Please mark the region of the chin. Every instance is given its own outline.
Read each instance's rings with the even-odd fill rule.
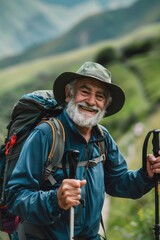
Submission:
[[[80,112],[80,113],[83,117],[87,119],[88,118],[92,118],[96,115],[92,113]]]
[[[94,117],[91,115],[85,115],[87,114],[83,115],[83,117],[86,119]]]

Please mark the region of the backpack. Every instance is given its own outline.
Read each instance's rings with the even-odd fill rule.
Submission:
[[[23,95],[14,106],[11,115],[11,121],[7,127],[8,131],[4,144],[1,145],[0,150],[0,230],[6,232],[10,234],[15,230],[19,222],[19,217],[12,215],[8,210],[5,203],[5,187],[10,177],[18,159],[22,147],[25,141],[29,135],[36,125],[42,122],[49,124],[52,130],[53,138],[52,146],[46,162],[45,171],[44,175],[45,179],[49,179],[52,184],[52,174],[61,160],[63,153],[64,149],[65,135],[63,127],[60,121],[54,117],[61,113],[62,108],[58,106],[54,98],[51,90],[42,90]],[[51,160],[54,159],[54,162]]]

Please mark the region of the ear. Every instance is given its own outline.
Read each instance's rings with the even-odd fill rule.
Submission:
[[[71,90],[69,86],[70,85],[66,85],[65,90],[65,102],[68,103],[71,99]]]

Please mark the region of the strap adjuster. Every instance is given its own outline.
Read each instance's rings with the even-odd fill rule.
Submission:
[[[98,163],[98,162],[91,160],[87,162],[89,163],[86,164],[86,167],[95,167]]]
[[[105,160],[105,154],[102,154],[101,156],[94,159],[89,160],[86,165],[86,167],[93,167],[97,166],[98,163],[106,161]]]

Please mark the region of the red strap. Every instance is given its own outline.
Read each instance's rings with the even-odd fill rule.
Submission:
[[[15,134],[13,134],[9,141],[9,142],[6,143],[6,149],[5,154],[8,155],[9,154],[9,150],[13,147],[16,142],[17,138],[17,135]]]

